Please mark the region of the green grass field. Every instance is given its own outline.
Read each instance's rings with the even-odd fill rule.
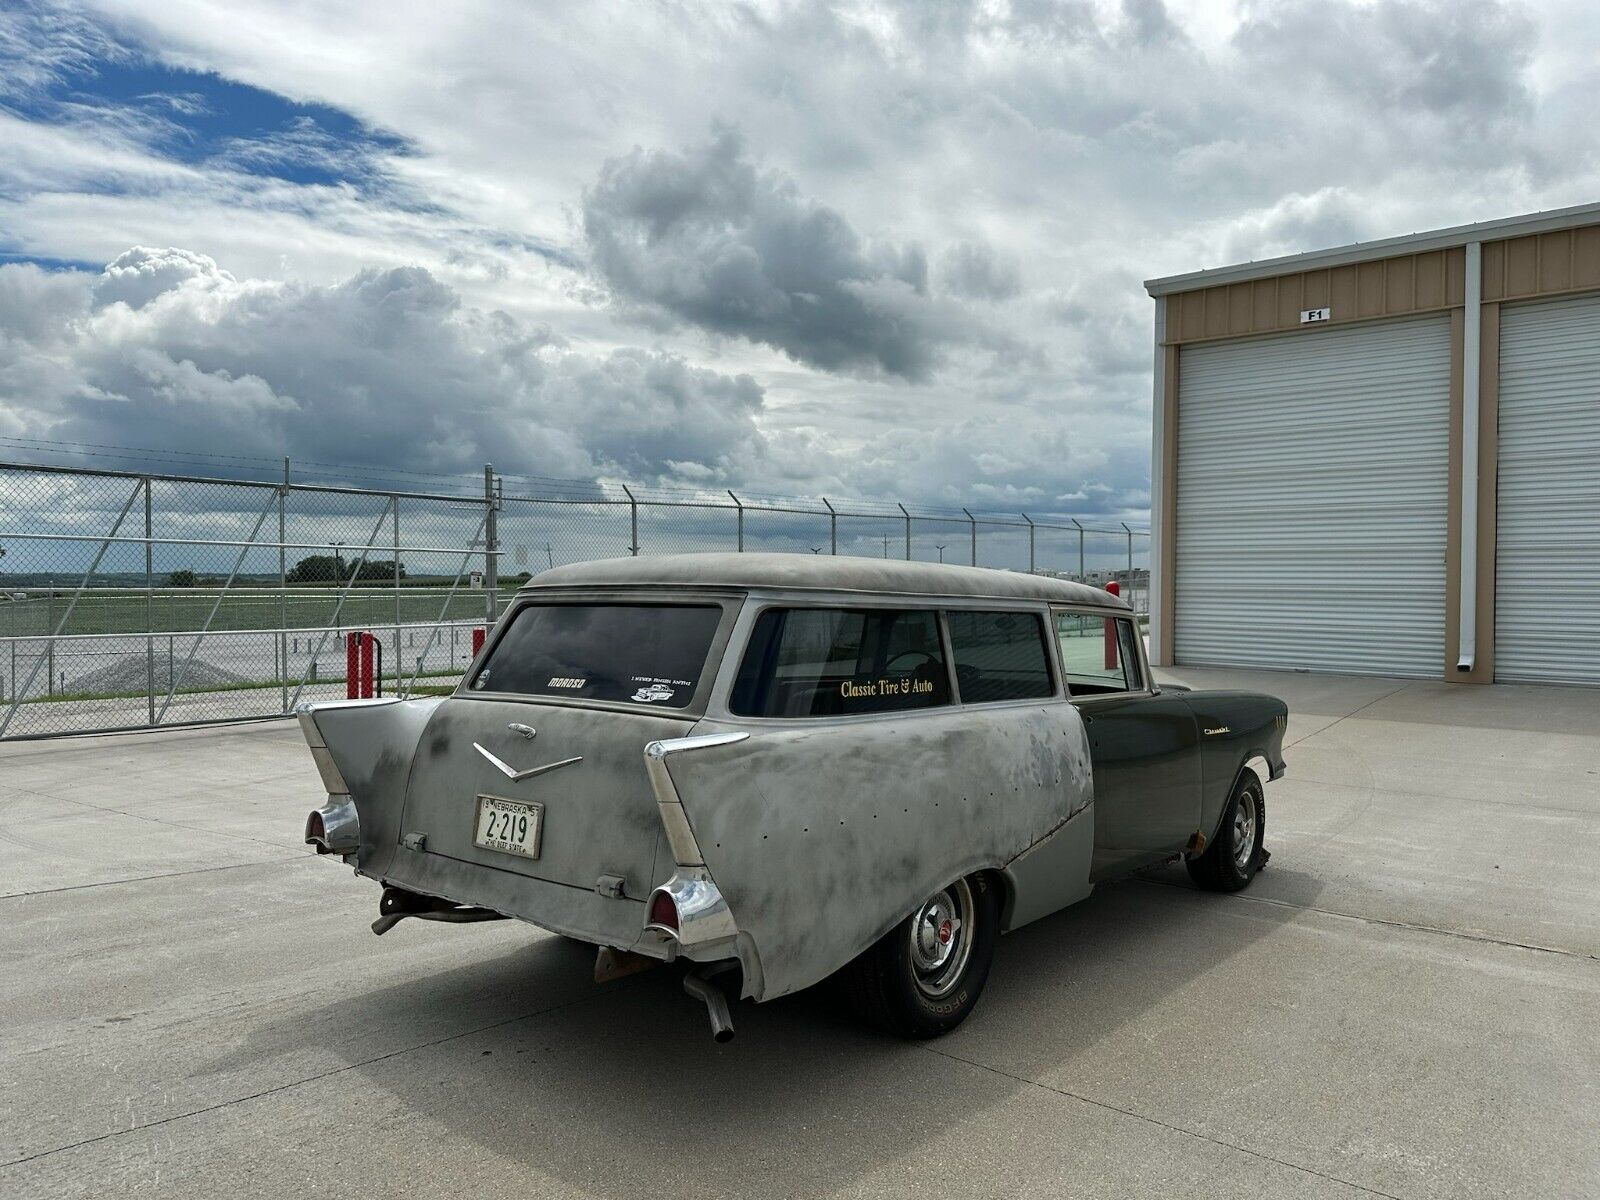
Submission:
[[[202,629],[217,598],[216,589],[158,589],[148,600],[144,592],[118,589],[89,589],[76,601],[62,635],[170,633],[192,632]],[[444,611],[448,588],[406,588],[396,591],[371,588],[353,589],[336,618],[342,629],[379,628],[402,624],[481,620],[485,614],[485,594],[462,588],[449,600],[448,611]],[[238,589],[225,595],[209,627],[212,631],[322,628],[334,624],[338,595],[334,589],[290,589],[281,599],[274,589]],[[29,589],[21,600],[0,588],[0,637],[36,637],[50,634],[66,612],[73,593],[69,590]],[[511,593],[501,590],[502,606]]]

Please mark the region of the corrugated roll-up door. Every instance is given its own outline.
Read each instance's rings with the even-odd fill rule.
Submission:
[[[1179,362],[1174,649],[1177,663],[1311,669],[1332,672],[1439,677],[1443,664],[1450,354],[1450,318],[1440,315],[1183,347]]]
[[[1495,628],[1495,679],[1600,684],[1600,296],[1503,307],[1501,315]]]

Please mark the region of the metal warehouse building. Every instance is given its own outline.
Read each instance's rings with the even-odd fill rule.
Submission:
[[[1156,300],[1151,652],[1159,664],[1252,666],[1487,681],[1600,682],[1600,203],[1150,281],[1145,287]]]

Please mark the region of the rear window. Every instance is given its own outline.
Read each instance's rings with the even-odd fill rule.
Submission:
[[[959,691],[962,704],[1050,697],[1054,690],[1049,669],[1042,624],[1037,615],[1024,612],[991,612],[949,611],[947,617]]]
[[[739,715],[763,717],[827,717],[924,708],[949,704],[948,677],[934,611],[806,609],[768,609],[758,617],[730,698],[730,710]]]
[[[714,606],[555,605],[534,604],[520,608],[470,684],[470,690],[638,703],[665,708],[682,708],[689,703],[697,687],[723,610]]]

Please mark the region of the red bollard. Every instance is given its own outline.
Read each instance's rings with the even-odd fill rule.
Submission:
[[[482,650],[486,637],[487,630],[482,627],[477,627],[472,630],[472,653],[475,658]]]
[[[346,671],[347,699],[360,698],[359,659],[358,635],[354,632],[346,634]]]
[[[374,636],[369,632],[362,632],[360,636],[359,648],[360,694],[362,698],[372,698],[374,694]]]
[[[1118,666],[1118,639],[1115,619],[1107,619],[1104,623],[1105,627],[1104,632],[1105,641],[1104,648],[1104,666],[1107,671],[1117,670]],[[1114,596],[1120,594],[1120,587],[1117,581],[1113,580],[1108,582],[1104,590]]]

